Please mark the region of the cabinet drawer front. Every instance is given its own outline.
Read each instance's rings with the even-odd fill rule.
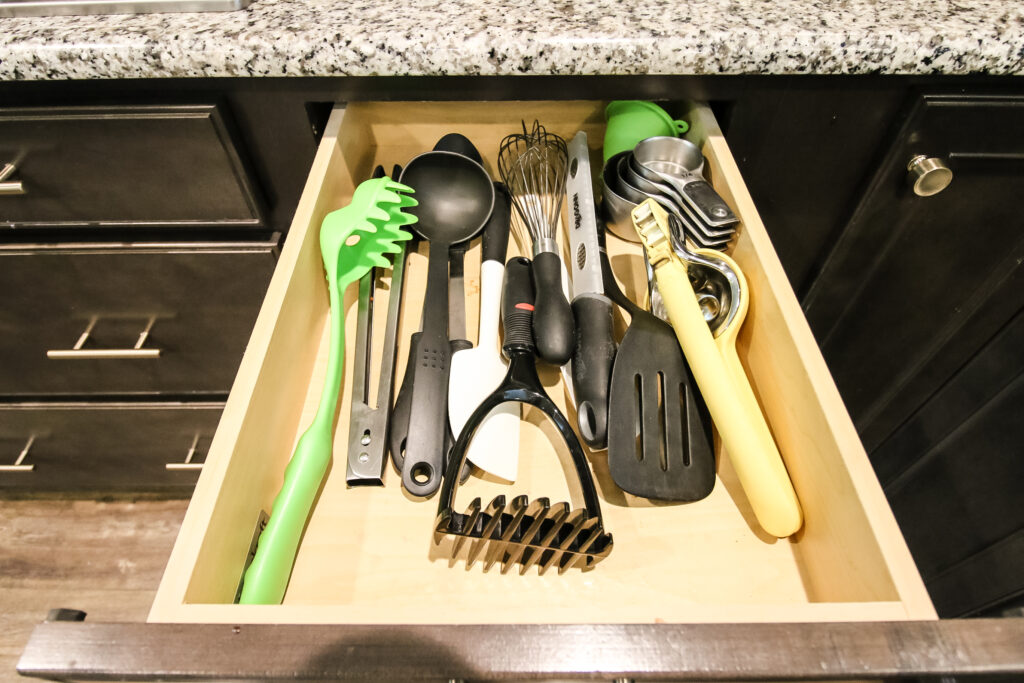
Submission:
[[[260,511],[270,509],[296,441],[315,413],[325,370],[328,306],[318,243],[319,226],[327,213],[348,203],[356,184],[369,176],[375,164],[405,163],[452,130],[468,135],[493,170],[501,138],[535,117],[564,138],[584,129],[597,160],[605,102],[404,103],[357,103],[333,112],[204,469],[149,617],[153,622],[482,624],[830,621],[933,619],[935,614],[868,461],[713,115],[702,105],[687,111],[693,141],[703,146],[711,181],[743,222],[730,253],[744,271],[751,291],[751,308],[738,343],[740,355],[790,473],[805,512],[805,528],[788,540],[767,539],[758,529],[727,457],[720,456],[719,481],[710,497],[690,505],[658,505],[623,494],[610,480],[604,453],[587,454],[597,482],[606,529],[615,535],[615,550],[593,571],[540,576],[453,567],[430,541],[438,502],[409,500],[399,489],[399,478],[390,471],[384,487],[345,487],[345,460],[354,357],[355,287],[345,293],[348,350],[332,467],[307,526],[282,606],[232,605]],[[461,510],[476,495],[488,500],[498,493],[567,500],[573,494],[547,432],[528,413],[521,427],[519,480],[512,487],[473,476],[460,490]],[[410,335],[418,329],[426,278],[426,245],[408,257],[396,377],[402,377]],[[647,286],[640,246],[608,236],[611,263],[628,294],[636,298]],[[466,257],[467,328],[476,331],[479,287],[479,245]],[[552,399],[565,407],[565,392],[556,371],[539,366]]]
[[[226,245],[149,248],[113,248],[102,246],[0,249],[0,291],[6,292],[0,308],[0,395],[21,397],[146,394],[224,395],[228,392],[274,266],[276,247],[268,242],[250,246]]]
[[[261,203],[218,108],[212,105],[159,107],[0,109],[0,166],[12,162],[16,168],[10,180],[21,183],[21,192],[0,193],[0,227],[136,226],[145,227],[216,223],[236,227],[261,226]]]
[[[0,495],[32,495],[66,493],[82,495],[155,493],[184,496],[191,494],[223,407],[220,403],[172,404],[147,403],[122,404],[29,404],[0,406]]]

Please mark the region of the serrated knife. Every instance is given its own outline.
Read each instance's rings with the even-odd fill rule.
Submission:
[[[572,285],[572,309],[574,314],[576,334],[571,373],[580,434],[591,448],[604,449],[607,445],[607,433],[610,378],[616,347],[612,333],[612,302],[604,294],[600,256],[600,250],[587,137],[581,130],[568,145],[569,161],[566,184],[568,212],[569,257]]]

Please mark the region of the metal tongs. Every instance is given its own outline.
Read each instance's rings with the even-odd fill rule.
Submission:
[[[400,253],[395,254],[391,273],[388,305],[375,407],[369,405],[370,372],[375,292],[384,269],[374,268],[360,279],[357,315],[357,324],[352,397],[350,410],[346,481],[349,486],[366,485],[383,486],[383,474],[394,384],[394,370],[397,347],[397,332],[400,315],[407,245],[402,243]],[[376,178],[385,176],[384,168],[378,165],[372,177]],[[398,178],[401,168],[395,165],[391,178]]]

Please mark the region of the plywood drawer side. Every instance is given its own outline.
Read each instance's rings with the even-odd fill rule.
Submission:
[[[378,162],[388,168],[426,150],[444,133],[458,130],[475,142],[493,172],[499,138],[535,116],[564,137],[585,129],[596,160],[603,129],[601,102],[469,103],[354,103],[332,115],[149,618],[153,622],[324,623],[620,623],[736,621],[816,621],[933,619],[935,615],[883,495],[721,133],[709,109],[697,105],[690,113],[694,140],[703,146],[712,182],[743,220],[733,253],[752,289],[752,309],[741,336],[740,353],[805,508],[806,527],[790,540],[772,540],[758,530],[726,458],[720,458],[719,481],[711,497],[697,504],[657,506],[624,495],[609,481],[604,453],[589,453],[609,529],[617,538],[613,555],[591,572],[552,577],[497,575],[453,566],[431,554],[429,539],[436,501],[407,501],[392,470],[383,489],[345,489],[344,464],[354,321],[354,287],[346,295],[347,338],[346,383],[335,442],[335,462],[308,526],[284,604],[272,607],[231,605],[260,508],[269,510],[294,443],[314,411],[326,355],[327,300],[316,237],[324,215],[346,203],[355,186]],[[524,451],[520,480],[513,488],[473,480],[459,498],[500,492],[572,497],[542,424],[527,416],[521,431]],[[397,376],[401,378],[409,334],[417,329],[425,273],[426,247],[409,257]],[[645,282],[639,247],[608,236],[612,262],[627,293],[635,295]],[[467,327],[475,338],[480,248],[473,248],[466,259]],[[557,372],[544,371],[541,376],[556,403],[566,403]]]

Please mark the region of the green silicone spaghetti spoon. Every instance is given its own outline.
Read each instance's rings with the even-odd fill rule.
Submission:
[[[290,576],[301,536],[332,456],[333,424],[341,381],[344,347],[343,293],[348,285],[357,281],[373,267],[391,267],[384,254],[398,254],[403,250],[398,244],[411,239],[411,235],[400,227],[416,223],[417,217],[402,211],[418,204],[415,199],[402,193],[413,193],[412,189],[385,177],[362,182],[357,188],[350,204],[327,215],[320,230],[320,246],[329,289],[331,329],[327,370],[318,408],[312,423],[299,440],[284,475],[284,482],[273,504],[269,520],[259,539],[254,559],[245,573],[240,600],[241,604],[279,604],[283,598]]]

